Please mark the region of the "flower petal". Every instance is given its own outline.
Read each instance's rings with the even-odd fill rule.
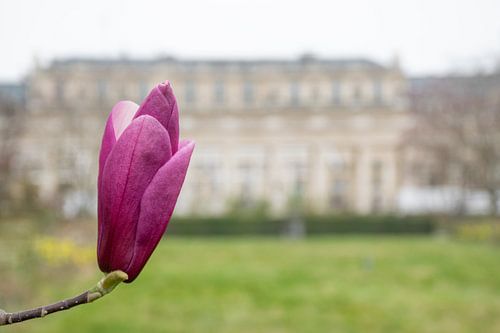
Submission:
[[[136,103],[129,101],[120,101],[114,108],[112,112],[112,121],[116,139],[118,139],[126,128],[132,121],[139,107]]]
[[[100,221],[100,240],[98,244],[98,259],[100,268],[104,272],[119,269],[125,271],[132,257],[140,208],[141,199],[146,189],[157,172],[171,157],[170,139],[166,130],[155,118],[148,116],[143,116],[133,120],[117,141],[108,157],[103,170],[101,188],[99,195],[99,203],[101,208]]]
[[[109,155],[117,140],[125,129],[130,123],[139,106],[131,101],[119,101],[113,108],[107,120],[102,140],[99,159],[98,188],[98,196],[101,197],[101,185],[103,169]],[[101,240],[102,230],[101,231],[102,211],[101,206],[98,200],[98,232],[99,236],[98,241],[98,248]]]
[[[140,106],[135,116],[136,118],[142,115],[149,115],[157,119],[165,128],[169,134],[173,154],[177,153],[179,140],[179,118],[177,102],[170,83],[166,82],[158,85],[154,88]]]
[[[125,129],[131,122],[135,114],[139,107],[137,104],[130,101],[119,101],[113,108],[107,120],[105,130],[102,141],[99,160],[99,173],[101,173],[107,158],[117,140]]]
[[[194,142],[185,140],[181,144],[179,150],[164,166],[160,168],[148,187],[144,193],[141,203],[141,208],[136,236],[133,256],[129,266],[126,271],[130,278],[125,282],[132,282],[138,275],[153,252],[164,233],[172,214],[183,183],[194,147]]]

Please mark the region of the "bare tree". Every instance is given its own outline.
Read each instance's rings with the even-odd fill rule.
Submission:
[[[423,170],[427,170],[428,181],[429,185],[453,185],[460,189],[461,196],[457,201],[457,212],[465,212],[466,190],[482,190],[488,194],[491,214],[498,215],[498,191],[500,187],[500,75],[488,75],[490,76],[452,77],[436,79],[428,79],[415,82],[411,97],[413,110],[415,114],[416,125],[410,136],[410,143],[418,155],[417,162]]]
[[[23,112],[22,105],[10,97],[0,94],[0,211],[4,212],[8,210],[9,202],[11,198],[11,187],[13,183],[13,161],[18,149],[18,140],[20,136],[22,125]]]

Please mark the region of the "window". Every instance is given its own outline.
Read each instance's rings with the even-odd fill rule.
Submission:
[[[311,103],[316,104],[320,101],[320,90],[318,86],[316,85],[315,85],[311,87],[310,92]]]
[[[354,84],[353,83],[353,88],[352,93],[353,103],[358,104],[361,102],[362,98],[362,88],[360,84],[358,83]]]
[[[382,190],[383,164],[379,161],[374,161],[372,165],[372,211],[377,212],[381,210],[382,206],[382,197],[383,195]]]
[[[240,199],[241,203],[245,206],[249,206],[252,204],[253,196],[253,189],[254,181],[252,178],[252,172],[251,167],[248,163],[244,163],[239,166],[240,180]]]
[[[372,167],[372,178],[374,183],[376,184],[380,184],[382,179],[382,163],[379,161],[374,161]]]
[[[338,105],[339,105],[342,103],[341,92],[342,94],[341,87],[341,82],[337,80],[335,80],[332,84],[332,100],[333,104]]]
[[[192,104],[195,102],[196,98],[195,86],[193,81],[192,80],[188,80],[185,84],[185,99],[186,103],[191,104]]]
[[[295,197],[299,198],[303,198],[305,193],[306,185],[307,168],[305,164],[299,162],[297,163],[293,163],[292,166],[292,183],[293,187],[292,190]]]
[[[195,164],[196,173],[197,175],[196,180],[197,194],[201,200],[207,201],[215,195],[219,190],[219,177],[217,164],[215,162],[206,160]]]
[[[142,80],[139,84],[139,96],[140,100],[144,99],[148,94],[149,90],[148,88],[149,88],[147,83],[143,81]]]
[[[380,79],[376,79],[373,83],[373,93],[374,103],[377,104],[381,104],[383,100],[382,87],[382,82]]]
[[[249,81],[244,82],[243,93],[244,102],[246,105],[250,105],[253,103],[254,99],[254,92],[253,83]]]
[[[223,104],[224,102],[224,84],[221,80],[215,82],[214,91],[215,102],[218,104]]]
[[[107,82],[104,80],[99,80],[97,83],[97,97],[100,103],[105,101],[107,97],[107,93],[108,87]]]
[[[291,105],[295,107],[299,106],[300,102],[300,87],[298,82],[291,82],[290,87],[290,101]]]
[[[330,207],[337,210],[345,210],[347,207],[346,197],[347,193],[347,185],[346,181],[340,178],[335,178],[331,184],[330,195]]]
[[[238,175],[237,180],[239,188],[239,203],[246,207],[250,207],[255,206],[259,197],[259,187],[261,182],[262,172],[261,166],[258,164],[249,160],[238,163]]]
[[[117,87],[117,94],[119,99],[127,99],[127,85],[126,87],[125,83],[123,83]]]
[[[63,80],[58,79],[56,82],[55,87],[55,97],[58,102],[62,102],[64,99],[65,92],[64,89],[64,84]]]
[[[81,85],[78,91],[78,98],[81,100],[86,100],[87,98],[87,90],[85,85]]]
[[[336,154],[335,158],[331,161],[329,167],[328,194],[329,204],[331,209],[338,211],[344,211],[348,209],[349,201],[349,186],[350,170],[349,166],[344,158]]]

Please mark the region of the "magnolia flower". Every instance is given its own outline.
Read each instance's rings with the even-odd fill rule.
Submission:
[[[107,121],[102,141],[99,160],[98,193],[98,243],[97,247],[99,268],[105,273],[120,270],[128,274],[128,282],[132,282],[138,275],[151,255],[165,231],[172,214],[185,177],[195,142],[184,140],[179,143],[179,117],[177,103],[170,84],[166,82],[155,87],[140,106],[130,101],[122,101],[115,105]]]
[[[127,101],[119,102],[113,109],[107,121],[102,141],[99,160],[98,193],[98,241],[97,250],[99,267],[106,274],[94,287],[74,297],[33,309],[15,312],[6,312],[0,308],[0,326],[7,325],[42,317],[80,305],[90,303],[110,293],[122,282],[131,282],[138,276],[160,240],[165,231],[172,214],[183,183],[194,147],[193,141],[179,141],[179,117],[177,103],[169,82],[154,88],[140,107],[134,103]]]

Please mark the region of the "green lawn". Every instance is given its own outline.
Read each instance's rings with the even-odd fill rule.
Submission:
[[[199,238],[187,239],[176,237],[163,242],[140,277],[132,284],[122,285],[110,295],[97,302],[44,318],[2,329],[8,332],[214,332],[220,333],[257,332],[500,332],[500,248],[484,244],[455,242],[430,238],[378,237],[312,238],[302,241],[267,238]],[[49,302],[62,295],[70,296],[89,286],[100,277],[96,275],[64,283],[42,282],[44,290],[56,290]]]

